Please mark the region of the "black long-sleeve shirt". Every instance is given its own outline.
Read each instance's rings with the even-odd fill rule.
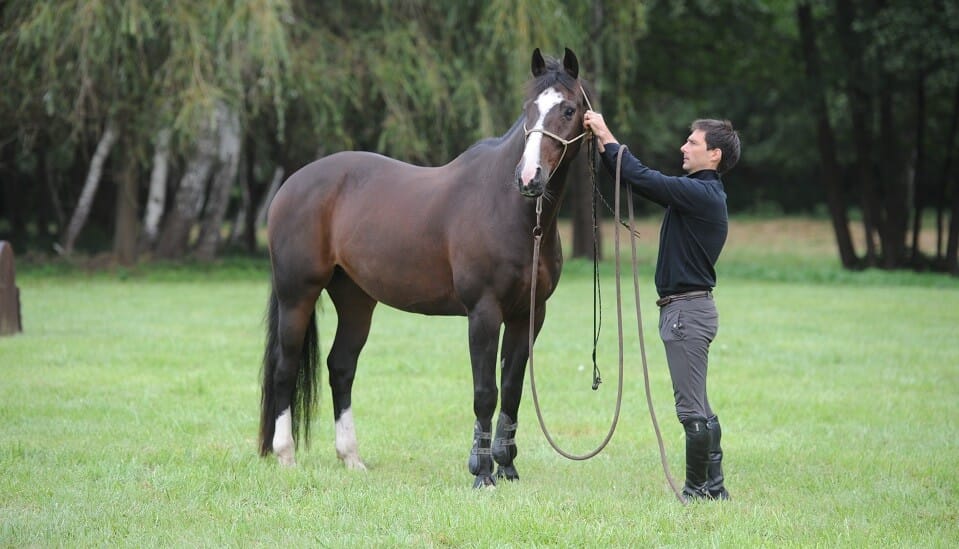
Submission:
[[[715,264],[719,257],[728,235],[728,215],[725,189],[717,171],[703,170],[684,176],[668,176],[645,166],[626,149],[622,159],[622,180],[630,184],[638,194],[664,207],[665,213],[661,227],[655,281],[659,297],[697,290],[712,290],[716,284]],[[617,153],[620,143],[606,144],[602,156],[605,166],[614,176]]]

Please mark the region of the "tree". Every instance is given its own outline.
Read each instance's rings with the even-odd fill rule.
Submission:
[[[857,268],[858,262],[850,233],[846,206],[843,199],[842,176],[836,153],[836,140],[833,129],[830,123],[820,60],[815,44],[815,27],[813,23],[810,4],[800,2],[797,6],[797,16],[802,45],[802,50],[809,82],[808,86],[816,122],[817,143],[822,163],[822,180],[826,190],[827,202],[842,264],[847,268]]]
[[[73,251],[74,245],[80,231],[86,222],[102,176],[103,167],[118,137],[118,133],[112,121],[108,121],[103,133],[97,145],[96,151],[91,161],[89,171],[64,237],[62,249],[65,255],[70,255]]]
[[[672,173],[680,169],[676,151],[691,119],[706,116],[733,119],[745,142],[741,164],[725,178],[731,211],[809,213],[825,204],[834,222],[841,262],[851,269],[865,266],[955,269],[959,245],[959,190],[953,174],[959,116],[959,19],[955,0],[914,3],[903,0],[803,0],[798,7],[790,0],[652,0],[624,3],[553,0],[436,3],[428,0],[331,2],[296,0],[172,0],[161,5],[141,0],[9,0],[0,4],[0,79],[6,83],[0,101],[0,232],[27,246],[48,248],[54,240],[86,252],[112,249],[117,260],[133,261],[138,250],[164,257],[215,257],[224,245],[218,235],[229,227],[232,240],[255,248],[256,223],[281,179],[318,156],[346,149],[366,149],[427,166],[445,163],[479,139],[500,134],[516,120],[532,47],[551,53],[574,48],[594,89],[594,105],[616,124],[617,134],[648,164]],[[574,255],[591,255],[590,189],[573,185],[566,205],[574,223]],[[933,212],[939,240],[932,251],[916,237],[925,214]],[[867,238],[862,258],[853,247],[849,224],[861,217]],[[230,154],[219,155],[217,143],[230,141]],[[238,128],[232,141],[219,132],[225,127]],[[131,252],[131,234],[142,243]],[[608,176],[599,171],[608,196]]]
[[[959,72],[959,47],[953,38],[959,30],[954,15],[959,15],[956,2],[911,3],[894,0],[878,4],[869,1],[837,0],[834,5],[818,7],[807,0],[797,6],[797,20],[802,36],[804,57],[814,89],[809,96],[822,133],[837,132],[845,137],[820,146],[820,155],[829,187],[834,187],[851,172],[858,187],[867,248],[864,258],[853,258],[854,252],[842,243],[845,223],[840,219],[835,224],[844,266],[867,265],[890,269],[907,267],[955,270],[955,258],[940,261],[938,245],[930,260],[923,259],[918,236],[924,208],[936,201],[943,207],[947,193],[943,190],[952,174],[943,173],[938,198],[931,182],[931,160],[952,158],[954,146],[941,146],[955,141],[955,129],[940,121],[956,119],[956,103],[952,101]],[[849,195],[836,188],[830,200],[834,221],[851,207]],[[818,23],[833,20],[831,31],[814,35],[814,28],[831,28]],[[842,51],[839,57],[826,57],[820,52]],[[843,143],[853,143],[852,150],[844,149]],[[953,208],[952,218],[959,216],[959,210]],[[910,227],[913,233],[911,240],[907,239]],[[936,230],[943,232],[940,220]]]

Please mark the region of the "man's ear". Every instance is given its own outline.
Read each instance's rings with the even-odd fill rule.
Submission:
[[[709,150],[710,156],[710,160],[714,165],[717,169],[721,162],[722,158],[722,150],[718,147]]]

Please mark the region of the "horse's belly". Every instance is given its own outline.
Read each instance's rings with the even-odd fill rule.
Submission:
[[[384,303],[394,308],[408,312],[427,315],[454,316],[464,316],[468,313],[462,304],[448,299],[430,300],[413,300],[407,299],[398,302],[382,301]]]
[[[338,257],[338,264],[356,284],[377,301],[404,311],[432,315],[466,315],[466,309],[454,292],[448,264],[439,258],[414,253],[408,245],[399,249],[362,251],[357,248]]]
[[[369,284],[365,286],[361,284],[365,291],[378,301],[394,308],[408,312],[430,315],[463,316],[467,313],[466,308],[452,295],[437,292],[432,288],[426,288],[392,287],[388,284]]]

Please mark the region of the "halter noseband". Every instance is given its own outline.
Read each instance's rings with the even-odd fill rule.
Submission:
[[[563,152],[556,166],[558,168],[565,157],[569,145],[583,138],[589,133],[588,130],[571,139],[566,139],[543,128],[539,128],[527,129],[525,121],[524,122],[525,141],[528,140],[530,133],[540,133],[554,139],[563,145]],[[588,96],[582,86],[580,87],[588,109],[592,109]],[[556,170],[554,169],[547,178],[547,184]]]
[[[563,152],[555,167],[558,168],[565,157],[569,145],[581,139],[587,135],[586,131],[573,138],[568,140],[556,134],[541,128],[527,129],[525,122],[524,123],[525,139],[528,140],[530,133],[540,133],[555,139],[563,145]],[[548,183],[552,176],[556,171],[555,168],[552,173],[548,175],[546,183]]]

